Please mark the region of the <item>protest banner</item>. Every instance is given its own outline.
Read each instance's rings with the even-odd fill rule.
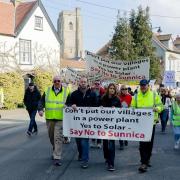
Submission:
[[[163,81],[166,87],[176,87],[175,76],[175,71],[165,71],[164,76],[164,80]]]
[[[80,79],[82,76],[87,77],[89,83],[91,83],[97,80],[101,80],[103,79],[101,74],[94,74],[88,73],[84,71],[78,71],[68,67],[66,71],[65,76],[67,81],[73,83],[71,84],[75,84],[78,83]]]
[[[138,81],[142,79],[149,79],[149,76],[150,62],[148,58],[144,58],[144,59],[130,61],[114,60],[108,60],[101,57],[88,51],[86,51],[85,54],[86,66],[87,72],[103,74],[103,77],[107,77],[111,79],[127,80],[128,81],[136,80]]]
[[[104,139],[119,140],[144,141],[149,141],[151,140],[153,124],[154,115],[152,109],[143,109],[121,108],[106,108],[96,107],[98,108],[92,107],[78,107],[77,110],[73,110],[70,106],[64,109],[63,128],[63,132],[64,136],[69,137],[87,138]]]

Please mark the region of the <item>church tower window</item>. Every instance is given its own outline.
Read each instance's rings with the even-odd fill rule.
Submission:
[[[73,23],[71,22],[69,22],[69,30],[73,30]]]

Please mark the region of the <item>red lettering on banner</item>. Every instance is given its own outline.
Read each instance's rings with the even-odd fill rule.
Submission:
[[[126,137],[127,139],[127,137],[131,138],[144,139],[145,137],[144,133],[138,133],[134,132],[134,131],[130,133],[128,132],[114,132],[111,130],[109,131],[108,132],[108,136],[111,137]]]
[[[95,132],[89,129],[85,129],[84,131],[84,135],[91,135],[91,136],[95,134]]]

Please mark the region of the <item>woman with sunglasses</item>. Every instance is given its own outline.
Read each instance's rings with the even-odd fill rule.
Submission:
[[[120,91],[119,94],[120,101],[123,108],[127,108],[130,107],[131,101],[132,101],[132,97],[128,92],[128,87],[127,89],[126,85],[121,85]],[[119,139],[120,148],[118,149],[122,150],[124,149],[124,145],[126,146],[128,145],[128,141],[120,140]]]
[[[107,92],[106,92],[101,99],[101,106],[106,107],[113,107],[111,108],[117,107],[121,107],[121,104],[119,99],[117,95],[117,92],[116,85],[112,83],[108,85]],[[110,140],[106,139],[108,140],[103,140],[103,149],[105,161],[106,162],[108,166],[108,170],[110,171],[114,171],[115,170],[114,166],[115,152],[115,140]]]

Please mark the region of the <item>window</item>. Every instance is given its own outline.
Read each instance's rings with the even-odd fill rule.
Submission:
[[[20,60],[20,64],[32,64],[31,57],[31,41],[29,40],[20,39],[19,42],[19,48]]]
[[[35,16],[35,29],[38,30],[43,30],[43,18],[38,16]]]
[[[69,24],[69,30],[73,30],[73,23],[71,21]]]

